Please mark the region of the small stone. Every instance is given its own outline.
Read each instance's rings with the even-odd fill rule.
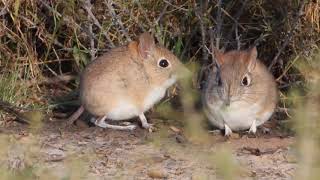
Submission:
[[[240,139],[240,135],[237,133],[231,133],[230,136],[231,139]]]
[[[21,170],[25,169],[26,165],[26,163],[23,155],[16,155],[10,156],[9,154],[8,163],[8,168],[11,170]]]
[[[66,156],[64,152],[62,150],[56,149],[50,149],[46,151],[47,156],[46,159],[47,162],[58,162],[64,160]]]
[[[85,121],[81,120],[77,120],[75,123],[77,127],[84,128],[89,128],[88,122],[87,124]]]
[[[215,136],[221,135],[221,130],[213,130],[209,131],[209,133]]]
[[[256,134],[248,133],[247,136],[249,138],[257,138],[257,135]]]
[[[167,159],[168,158],[163,157],[165,156],[156,155],[154,156],[151,157],[151,158],[154,163],[160,163]]]
[[[121,125],[128,126],[132,124],[131,122],[123,121],[125,122],[121,122]]]
[[[170,126],[170,128],[173,132],[178,133],[182,132],[181,131],[180,129],[174,126]]]
[[[176,141],[179,143],[187,143],[187,141],[186,137],[180,134],[177,134],[175,137]]]
[[[154,178],[159,179],[166,178],[168,176],[167,173],[162,170],[156,169],[151,169],[153,170],[149,170],[148,175],[150,178]]]
[[[79,140],[78,145],[85,145],[89,143],[85,141],[84,141],[80,141]]]

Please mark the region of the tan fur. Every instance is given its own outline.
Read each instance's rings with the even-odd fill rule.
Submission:
[[[119,47],[111,50],[94,61],[86,67],[81,77],[80,88],[80,96],[82,104],[86,110],[97,116],[103,116],[119,104],[119,102],[124,100],[130,102],[140,110],[143,114],[143,104],[147,94],[157,87],[162,87],[165,81],[177,74],[177,69],[182,66],[178,59],[168,50],[160,46],[153,44],[153,37],[151,41],[149,34],[145,33],[140,36],[139,42],[134,41],[125,46]],[[160,68],[157,63],[160,58],[164,58],[171,62],[171,68]]]
[[[220,73],[217,73],[217,69],[212,72],[205,90],[203,94],[203,100],[207,116],[212,123],[220,128],[224,128],[224,124],[226,124],[233,130],[241,130],[250,128],[250,121],[254,119],[257,121],[257,125],[260,125],[269,119],[275,108],[278,99],[278,95],[275,81],[271,73],[267,69],[264,64],[257,59],[257,52],[255,48],[243,51],[231,51],[226,53],[216,52],[217,62],[219,67]],[[247,87],[240,84],[245,75],[249,76],[252,83]],[[222,85],[219,86],[217,82],[217,75],[221,77]],[[233,118],[232,122],[226,117],[231,117]],[[227,111],[229,107],[234,110]],[[239,118],[237,121],[237,113],[239,113]],[[226,105],[228,101],[231,105]],[[247,114],[249,115],[245,117],[241,117]],[[228,125],[229,120],[231,124]]]

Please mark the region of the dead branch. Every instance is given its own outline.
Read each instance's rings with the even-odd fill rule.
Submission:
[[[110,45],[111,48],[115,47],[115,46],[110,37],[108,33],[102,30],[104,30],[104,29],[100,23],[97,19],[92,12],[91,8],[88,8],[91,6],[84,6],[83,8],[87,11],[88,15],[89,16],[90,16],[94,23],[100,30],[104,36],[105,36],[107,40]]]
[[[38,79],[36,80],[31,80],[26,82],[26,86],[28,87],[38,84],[36,85],[47,84],[54,84],[63,83],[61,82],[67,83],[71,81],[76,79],[77,77],[73,75],[57,75],[57,76],[50,78],[43,78],[39,80]]]
[[[291,31],[288,33],[282,45],[279,49],[277,54],[276,55],[273,59],[268,68],[268,70],[272,70],[271,69],[276,63],[280,55],[287,46],[291,40],[297,28],[300,23],[300,18],[302,17],[304,8],[306,1],[302,1],[300,5],[299,4],[299,9],[297,13],[295,18],[294,19]]]
[[[198,72],[197,88],[201,88],[202,81],[205,74],[205,72],[204,70],[206,66],[208,63],[209,55],[206,49],[206,35],[207,29],[206,25],[203,20],[204,16],[204,11],[206,10],[207,4],[203,4],[206,2],[200,1],[200,8],[197,8],[195,12],[196,15],[199,20],[200,26],[201,36],[201,40],[202,58],[202,66],[199,73]]]
[[[84,111],[84,107],[82,106],[80,106],[78,110],[71,115],[66,121],[66,126],[72,125],[81,115]]]
[[[66,22],[66,24],[71,24],[75,26],[76,28],[82,31],[87,33],[90,37],[96,40],[99,40],[96,37],[87,30],[81,27],[80,25],[75,22],[74,21],[74,20],[64,16],[57,11],[44,1],[39,1],[40,3],[50,11],[58,17],[63,19],[62,20]],[[109,42],[111,47],[115,47],[111,45],[113,45],[113,42],[110,40]],[[55,41],[54,41],[57,46],[59,43]],[[108,37],[107,38],[106,36],[107,40],[109,40]]]
[[[26,117],[24,116],[17,110],[15,110],[20,108],[16,107],[13,105],[7,102],[0,100],[0,109],[3,111],[16,117],[16,121],[26,124],[30,124],[29,123]]]
[[[240,50],[241,46],[240,36],[242,35],[239,35],[238,31],[238,27],[237,25],[235,29],[235,33],[237,44],[237,50]]]
[[[217,13],[217,22],[216,27],[217,25],[216,30],[216,43],[215,47],[218,49],[220,48],[221,32],[223,20],[222,17],[222,0],[218,0],[218,5],[217,3],[218,8]]]
[[[258,39],[255,40],[253,44],[253,46],[257,46],[261,43],[260,42],[264,40],[264,38],[268,35],[262,34],[261,34]]]
[[[193,28],[188,39],[187,38],[187,43],[186,41],[185,46],[182,52],[180,57],[184,57],[187,52],[188,52],[189,48],[191,45],[192,40],[194,36],[195,36],[198,31],[198,27],[194,27],[196,28]]]
[[[91,61],[92,61],[96,58],[96,54],[97,50],[96,51],[94,39],[89,36],[90,38],[90,51]],[[89,22],[88,27],[90,33],[93,34],[95,33],[93,33],[93,29],[92,26],[93,28],[92,20],[93,22],[92,16],[89,15],[89,12],[87,17]],[[84,4],[85,8],[86,9],[88,9],[91,13],[92,7],[91,0],[86,0]]]
[[[4,3],[4,6],[1,10],[0,12],[0,16],[3,16],[7,14],[8,12],[7,7],[8,9],[9,3],[5,3],[7,1],[2,2]]]
[[[155,33],[155,36],[158,42],[162,42],[161,40],[161,36],[160,32],[157,32],[156,30],[156,32],[153,30],[155,26],[154,23],[152,23],[150,19],[149,18],[149,17],[146,12],[145,9],[144,9],[139,1],[135,1],[135,2],[138,6],[146,20],[148,25],[149,25],[150,28],[152,28],[152,32]]]
[[[170,5],[172,0],[169,0],[169,2],[168,4],[167,2],[164,8],[163,9],[163,10],[156,20],[155,23],[158,24],[164,15],[166,13],[169,6],[169,4],[170,2]]]
[[[238,30],[239,22],[238,24],[239,19],[242,14],[245,7],[248,1],[249,0],[244,0],[246,1],[243,1],[241,8],[238,10],[236,15],[235,16],[234,21],[235,21],[232,27],[227,34],[226,40],[227,38],[227,40],[231,39],[231,37],[234,31],[236,30],[236,37],[237,35]],[[240,49],[239,47],[239,43],[237,39],[238,45],[238,49]],[[227,45],[228,44],[224,45],[227,46]],[[225,46],[224,48],[226,48]]]
[[[111,0],[105,0],[105,2],[109,10],[109,12],[113,19],[115,19],[120,27],[122,31],[122,32],[126,38],[128,40],[126,41],[131,41],[131,39],[125,27],[124,26],[122,21],[121,20],[121,19],[116,13],[112,5],[113,3],[113,1]]]
[[[179,10],[187,12],[190,10],[183,8],[181,7],[183,6],[179,6],[172,4],[172,2],[171,1],[173,0],[168,1],[169,0],[163,0],[164,2]]]
[[[200,8],[197,8],[196,12],[195,10],[196,15],[199,20],[200,27],[201,33],[201,40],[202,58],[202,64],[206,64],[208,62],[208,58],[209,56],[205,47],[206,47],[206,35],[207,29],[206,25],[203,20],[204,16],[204,11],[206,10],[206,6],[202,0],[200,3]]]

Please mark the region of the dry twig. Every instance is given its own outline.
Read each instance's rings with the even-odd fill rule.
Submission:
[[[98,20],[94,15],[92,12],[92,8],[91,10],[90,6],[84,6],[84,9],[87,11],[88,15],[89,16],[90,16],[96,26],[101,30],[103,35],[105,36],[107,40],[110,45],[111,48],[115,47],[115,46],[108,33],[103,31],[104,29]]]
[[[241,8],[237,11],[237,14],[236,14],[234,19],[235,21],[232,27],[229,31],[226,38],[227,40],[231,39],[233,32],[236,31],[237,46],[239,46],[236,48],[240,49],[239,44],[242,44],[238,41],[240,41],[240,38],[238,34],[238,29],[239,23],[238,21],[242,14],[244,9],[247,4],[248,0],[244,0],[242,3],[242,4]],[[227,47],[227,42],[226,45]],[[226,48],[225,46],[224,49]]]
[[[302,1],[299,7],[299,9],[297,13],[295,18],[294,19],[291,31],[289,32],[284,41],[282,45],[279,49],[277,54],[276,55],[273,59],[268,68],[268,70],[272,70],[271,69],[276,63],[279,57],[282,52],[287,46],[291,40],[293,36],[295,31],[300,23],[300,19],[304,12],[304,8],[306,1]]]
[[[197,18],[199,19],[201,34],[201,39],[202,57],[202,64],[206,64],[208,62],[208,58],[209,56],[205,47],[206,47],[206,35],[207,29],[206,25],[203,20],[204,16],[204,11],[206,11],[206,5],[208,5],[203,3],[205,2],[201,1],[200,3],[200,7],[196,9],[195,13],[196,13]]]
[[[121,19],[116,13],[112,5],[113,3],[113,1],[111,0],[105,0],[105,2],[109,10],[109,12],[113,19],[115,19],[120,27],[122,32],[126,38],[128,40],[126,41],[131,41],[131,39],[125,27],[124,26],[122,21],[121,20]]]
[[[217,22],[216,27],[217,25],[216,30],[216,43],[215,47],[218,49],[220,48],[221,32],[222,25],[223,21],[222,16],[222,0],[218,0],[218,5],[217,3],[218,8],[217,13]]]
[[[29,124],[28,120],[19,112],[15,109],[19,109],[18,108],[7,102],[0,100],[0,109],[7,113],[8,113],[15,116],[17,121],[25,124]]]
[[[90,36],[89,35],[90,39],[90,51],[91,61],[93,61],[95,59],[97,50],[96,51],[94,39]],[[94,34],[93,32],[92,25],[93,27],[92,20],[93,22],[92,16],[89,15],[89,13],[88,13],[88,17],[89,23],[88,27],[90,34]],[[86,0],[84,4],[85,8],[85,9],[89,9],[86,11],[90,11],[91,13],[92,7],[91,0]]]

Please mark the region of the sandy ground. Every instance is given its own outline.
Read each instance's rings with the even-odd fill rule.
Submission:
[[[59,179],[68,176],[72,179],[149,179],[157,178],[162,179],[223,179],[234,172],[236,179],[291,179],[297,166],[292,146],[294,142],[294,137],[284,137],[272,134],[251,137],[245,134],[241,136],[237,135],[227,139],[220,134],[208,132],[209,138],[203,142],[191,142],[180,132],[175,132],[170,125],[166,125],[162,124],[158,125],[160,130],[150,133],[143,129],[139,128],[131,132],[125,131],[119,131],[94,127],[82,127],[74,125],[70,127],[64,128],[61,121],[45,123],[40,133],[39,142],[39,150],[40,154],[37,159],[37,170],[42,169],[42,174],[46,168],[50,175]],[[21,130],[26,127],[19,127],[20,132],[15,135],[19,141],[25,141],[28,137],[32,136],[32,132]],[[224,164],[229,161],[232,165],[231,168],[225,168]],[[19,161],[25,161],[21,157]]]

